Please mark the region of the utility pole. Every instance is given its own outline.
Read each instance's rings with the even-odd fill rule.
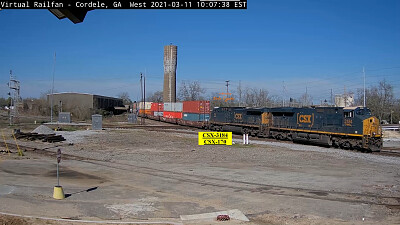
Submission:
[[[366,107],[366,84],[365,86],[366,80],[365,73],[365,69],[363,66],[363,76],[364,80],[363,78],[364,82],[364,86],[363,84],[364,88],[364,92],[363,90],[364,94],[364,101],[363,106]]]
[[[331,88],[331,106],[334,106],[333,99],[333,92]]]
[[[242,93],[241,84],[241,80],[239,80],[239,107],[241,107],[241,99]]]
[[[227,96],[229,92],[228,90],[230,89],[228,89],[230,80],[225,81],[226,83],[226,85],[225,85],[227,88]]]
[[[285,83],[283,80],[283,92],[282,103],[282,107],[286,107],[285,106],[286,90]]]
[[[146,78],[145,80],[145,76],[144,74],[143,81],[143,85],[144,83],[143,88],[143,94],[144,98],[143,96],[144,102],[144,107],[143,105],[144,109],[144,114],[145,116],[146,108],[146,101],[145,96],[146,98],[145,92],[146,94],[146,87],[145,82]],[[143,116],[143,124],[145,124],[145,120]]]
[[[10,80],[8,84],[10,90],[9,95],[11,98],[10,113],[10,117],[9,119],[10,125],[13,125],[14,119],[14,117],[16,121],[18,118],[18,104],[20,100],[20,81],[16,80],[16,79],[12,74],[12,70],[10,70]]]
[[[344,107],[347,107],[347,96],[346,91],[346,87],[344,84],[344,92],[343,96],[344,102]]]
[[[306,85],[305,99],[305,102],[306,106],[310,105],[308,103],[308,86]]]
[[[51,97],[51,122],[53,122],[53,108],[54,102],[53,104],[54,100],[53,102],[54,96],[54,79],[55,73],[56,57],[56,53],[55,51],[54,58],[53,70],[52,81]]]
[[[225,87],[226,86],[227,87],[226,90],[226,98],[229,98],[229,82],[231,81],[227,80],[225,81],[226,83]],[[229,102],[227,100],[226,104],[227,102],[227,106],[229,106]]]
[[[141,102],[139,104],[139,113],[140,115],[140,111],[141,109],[143,113],[143,109],[142,108],[144,107],[143,94],[143,75],[144,74],[140,73],[140,77],[141,89]],[[141,116],[141,123],[142,125],[144,121],[143,116],[142,114]]]

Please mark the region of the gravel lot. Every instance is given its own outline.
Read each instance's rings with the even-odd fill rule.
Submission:
[[[56,144],[24,141],[20,145],[35,146],[55,152],[60,147],[65,154],[87,158],[87,160],[67,159],[61,162],[61,182],[70,197],[62,201],[56,201],[51,198],[55,167],[54,159],[47,156],[27,151],[24,158],[1,155],[0,176],[4,178],[0,182],[0,211],[14,213],[19,212],[27,215],[98,220],[168,220],[178,222],[181,215],[212,212],[233,209],[239,209],[251,219],[250,224],[393,224],[400,221],[400,158],[375,155],[314,146],[256,140],[250,140],[251,145],[247,146],[236,144],[232,146],[198,146],[196,133],[190,134],[171,131],[167,132],[136,130],[109,129],[101,131],[57,131],[67,139],[66,144]],[[84,191],[92,187],[97,187],[92,191]]]

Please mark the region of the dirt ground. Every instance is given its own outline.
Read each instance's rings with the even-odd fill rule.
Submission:
[[[366,224],[400,224],[400,158],[376,155],[305,145],[272,143],[267,141],[252,141],[250,146],[238,144],[231,146],[197,146],[197,131],[178,132],[174,130],[152,131],[140,129],[107,129],[101,131],[81,130],[60,132],[67,140],[62,143],[50,143],[18,140],[19,145],[35,147],[42,150],[24,152],[24,156],[17,156],[15,149],[10,155],[3,151],[0,155],[0,224],[88,224],[84,221],[106,221],[116,223],[134,222],[166,224]],[[208,221],[181,221],[179,216],[220,211],[238,209],[249,218],[251,222],[233,221],[226,222]],[[56,159],[52,154],[59,148],[64,152],[60,168],[60,181],[67,198],[63,200],[52,199],[53,187],[56,183]],[[14,142],[8,135],[10,130],[3,130],[8,142]],[[9,214],[15,214],[34,217],[30,218]]]

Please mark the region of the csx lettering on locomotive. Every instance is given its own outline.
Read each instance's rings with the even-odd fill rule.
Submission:
[[[299,122],[302,123],[312,123],[311,119],[312,115],[300,115],[299,118]]]
[[[241,120],[242,118],[242,114],[235,114],[235,119]]]

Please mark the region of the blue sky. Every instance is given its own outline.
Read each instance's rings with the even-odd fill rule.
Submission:
[[[88,13],[83,24],[74,24],[67,19],[59,20],[47,10],[0,10],[0,84],[0,96],[6,97],[10,68],[21,82],[21,93],[23,97],[37,97],[51,88],[54,55],[56,51],[55,89],[59,91],[71,91],[113,96],[126,91],[135,100],[139,95],[139,74],[146,71],[148,92],[162,90],[163,74],[163,46],[171,43],[178,46],[178,85],[181,80],[198,80],[208,93],[225,91],[224,80],[231,80],[231,90],[235,89],[241,80],[243,86],[267,89],[271,95],[282,96],[284,83],[287,97],[298,97],[305,92],[306,86],[315,103],[330,97],[330,88],[335,93],[342,93],[346,84],[346,91],[362,87],[362,66],[366,69],[367,86],[376,85],[379,80],[385,79],[394,85],[396,95],[400,97],[400,1],[339,0],[313,1],[300,0],[282,1],[249,0],[247,10],[95,10]]]

